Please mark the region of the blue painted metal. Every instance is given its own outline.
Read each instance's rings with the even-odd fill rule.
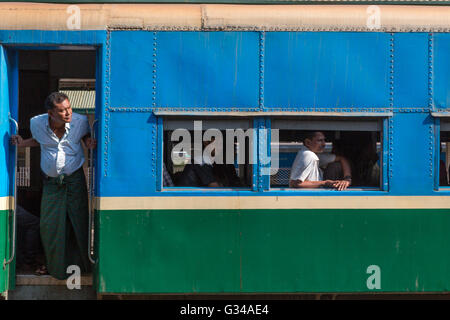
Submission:
[[[256,183],[257,187],[257,191],[260,192],[264,191],[264,179],[262,171],[265,166],[262,162],[263,153],[267,151],[262,149],[267,149],[268,142],[267,135],[264,131],[265,129],[265,119],[258,118],[254,120],[255,126],[257,130],[257,138],[255,145],[257,145],[257,152],[254,156],[255,159],[257,159],[255,166],[257,167]]]
[[[19,48],[33,45],[37,48],[62,47],[66,45],[98,46],[97,61],[100,68],[97,75],[97,103],[96,118],[99,119],[97,161],[99,176],[97,180],[97,196],[157,196],[158,172],[153,173],[150,164],[161,159],[160,145],[161,141],[153,131],[160,131],[151,110],[179,110],[191,113],[202,111],[245,111],[252,110],[277,111],[364,112],[373,113],[394,111],[394,117],[385,119],[384,139],[383,190],[391,189],[388,194],[435,194],[432,187],[435,173],[430,165],[429,145],[433,142],[433,153],[437,147],[431,139],[428,99],[433,98],[437,110],[448,107],[448,89],[450,85],[448,55],[450,51],[448,34],[403,33],[283,32],[164,32],[129,31],[0,31],[0,42]],[[272,194],[324,195],[335,194],[331,191],[267,191],[268,181],[262,179],[261,188]],[[416,177],[426,171],[425,184],[418,188],[405,171],[413,171]],[[215,191],[214,195],[261,195],[256,192],[242,191]],[[409,161],[406,151],[416,154],[412,160],[419,168],[411,170],[401,165]],[[204,193],[195,190],[177,193],[179,195],[203,195]],[[369,191],[351,192],[347,195],[380,194]],[[419,141],[411,150],[409,143],[411,135]],[[406,135],[405,130],[411,128],[412,122],[417,130]],[[137,175],[132,168],[148,168]],[[261,181],[255,181],[256,191]],[[254,165],[255,177],[258,167]],[[421,145],[426,139],[426,148]],[[270,121],[270,117],[259,120]]]
[[[315,111],[327,111],[331,108],[352,109],[367,108],[387,108],[390,104],[389,96],[390,56],[390,35],[381,33],[303,32],[267,32],[265,42],[265,106],[269,108],[274,107],[294,109],[305,107],[311,108]]]
[[[395,35],[395,44],[394,69],[395,73],[394,94],[395,105],[399,108],[413,108],[420,107],[428,110],[428,53],[428,34],[424,33],[399,33]],[[408,57],[406,60],[404,57]]]
[[[163,142],[164,138],[163,133],[164,133],[163,126],[163,120],[160,116],[157,119],[157,131],[156,138],[153,138],[153,149],[157,152],[156,157],[156,164],[155,169],[157,170],[156,177],[156,191],[161,191],[163,187],[163,156],[164,146]]]
[[[450,61],[449,57],[450,47],[450,34],[439,33],[437,34],[433,34],[432,47],[432,55],[430,59],[432,63],[431,75],[432,79],[431,89],[433,94],[432,98],[436,109],[441,110],[450,110]]]
[[[111,58],[111,107],[151,107],[154,94],[152,79],[155,74],[153,66],[153,38],[154,36],[152,32],[121,31],[111,32],[111,49],[112,53]]]
[[[259,184],[259,174],[260,176],[259,162],[255,164],[255,159],[258,159],[258,155],[259,149],[258,145],[259,137],[259,132],[258,128],[259,128],[260,119],[259,118],[255,118],[252,122],[253,122],[253,136],[254,142],[252,146],[248,146],[253,148],[253,153],[252,151],[254,162],[254,163],[252,167],[252,176],[253,174],[252,183],[252,191],[258,191],[260,187]]]
[[[96,106],[95,115],[95,119],[97,119],[97,123],[94,128],[97,141],[97,149],[93,152],[94,156],[95,176],[94,182],[95,184],[94,189],[95,193],[94,196],[98,195],[99,183],[99,177],[103,171],[102,161],[98,161],[103,158],[101,157],[104,144],[104,137],[102,128],[104,127],[104,107],[106,104],[105,92],[106,82],[104,74],[106,73],[106,51],[104,46],[97,48],[96,55],[96,95],[95,102]]]
[[[18,73],[17,54],[0,45],[0,135],[2,139],[3,148],[0,148],[0,197],[14,196],[14,178],[15,180],[14,167],[15,147],[11,146],[9,141],[11,134],[16,133],[16,129],[9,117],[17,119],[17,95]],[[14,279],[15,269],[10,267],[10,262],[14,262],[11,250],[11,233],[9,215],[9,210],[1,210],[0,229],[7,232],[0,232],[0,264],[0,292],[14,288]]]
[[[151,194],[156,191],[156,182],[154,168],[151,164],[157,164],[152,154],[152,144],[157,142],[157,135],[152,133],[156,127],[156,117],[149,113],[136,113],[130,112],[126,113],[113,112],[109,113],[108,125],[109,129],[107,141],[108,143],[108,158],[106,175],[100,177],[101,183],[101,195],[142,196]]]
[[[434,159],[434,161],[432,165],[435,169],[436,167],[437,174],[434,175],[434,190],[439,190],[440,178],[439,172],[441,156],[440,145],[440,132],[441,134],[440,119],[438,118],[434,118],[434,125],[432,129],[429,134],[430,136],[430,140],[434,138],[435,143],[434,148],[435,155],[433,161]]]
[[[171,108],[176,107],[188,110],[200,110],[209,106],[213,111],[234,109],[245,110],[251,108],[259,108],[259,97],[259,33],[255,32],[158,32],[158,55],[157,72],[158,76],[157,97],[157,106]]]
[[[0,135],[2,140],[3,148],[0,148],[0,197],[8,196],[11,194],[10,173],[11,173],[10,166],[10,161],[12,150],[9,141],[11,130],[9,117],[10,113],[10,95],[11,91],[10,86],[9,69],[8,52],[4,46],[0,46],[0,107],[1,105],[0,114]]]
[[[38,47],[48,46],[52,48],[56,48],[55,45],[59,46],[76,45],[95,45],[99,46],[104,43],[106,35],[106,31],[102,30],[98,31],[54,31],[32,30],[0,30],[0,43],[11,45],[18,45],[22,47],[27,45],[37,46],[32,49],[39,49]]]
[[[390,134],[389,126],[391,121],[387,118],[385,118],[381,121],[383,122],[382,139],[382,150],[380,162],[381,162],[382,176],[382,185],[381,189],[384,191],[388,191],[389,189],[389,173],[388,175],[389,169],[389,141],[391,141]]]
[[[267,142],[265,146],[262,146],[266,148],[266,155],[268,155],[272,160],[271,144],[272,140],[271,123],[271,119],[269,118],[263,118],[264,124],[265,129],[266,127],[267,133]],[[262,176],[262,181],[263,185],[262,190],[266,191],[270,190],[270,175],[266,174]],[[265,168],[266,172],[266,173],[271,171],[269,171],[272,165],[272,161],[269,162],[263,166]]]
[[[390,191],[396,195],[423,195],[432,193],[434,186],[434,179],[430,170],[430,162],[433,162],[433,157],[434,141],[430,142],[430,136],[429,131],[432,127],[434,123],[434,119],[429,114],[411,113],[396,113],[393,118],[394,134],[393,142],[390,146],[389,153],[394,155],[390,160],[393,174],[390,178]]]

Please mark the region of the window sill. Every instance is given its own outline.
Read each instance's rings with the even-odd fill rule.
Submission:
[[[173,196],[187,196],[191,195],[206,196],[291,196],[340,196],[374,196],[387,195],[389,192],[374,188],[351,188],[341,191],[330,189],[303,189],[281,188],[274,188],[270,190],[258,191],[247,188],[218,188],[174,187],[167,187],[158,192],[162,195]]]

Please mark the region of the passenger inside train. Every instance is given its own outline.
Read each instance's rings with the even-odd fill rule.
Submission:
[[[318,188],[323,187],[334,188],[340,191],[347,189],[351,184],[352,180],[350,164],[346,157],[342,155],[333,153],[324,153],[326,143],[324,134],[320,131],[308,131],[304,133],[303,144],[297,154],[291,169],[289,184],[290,188]]]
[[[189,143],[186,148],[179,150],[176,146],[178,141],[172,141],[171,138],[172,131],[165,132],[164,151],[165,149],[164,164],[167,174],[173,181],[175,187],[228,188],[250,188],[251,168],[248,141],[243,142],[227,140],[226,132],[217,131],[221,133],[221,138],[216,141],[215,137],[208,138],[204,138],[201,144],[201,152],[195,152],[195,143]],[[245,152],[244,156],[240,157],[239,152]],[[227,153],[233,153],[232,157]],[[166,183],[164,187],[170,186]],[[201,131],[203,136],[205,131]],[[192,137],[195,135],[191,132]]]
[[[344,190],[348,188],[357,189],[379,189],[381,185],[381,133],[374,131],[320,130],[289,130],[280,130],[280,140],[277,146],[279,150],[279,168],[276,174],[271,177],[271,188],[283,188],[287,187],[294,188],[334,188],[338,190]],[[320,140],[320,150],[316,153],[309,151],[310,159],[321,160],[318,167],[300,165],[306,160],[302,155],[311,143],[311,139]],[[301,178],[303,178],[309,182],[301,186]],[[349,182],[337,184],[332,181],[344,181]],[[310,183],[310,181],[317,181],[317,183]]]

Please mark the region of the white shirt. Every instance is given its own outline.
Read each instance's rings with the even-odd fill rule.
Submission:
[[[194,164],[202,165],[206,164],[207,165],[213,165],[215,160],[215,157],[210,157],[209,155],[205,154],[206,155],[194,157]]]
[[[84,153],[80,142],[82,137],[90,132],[88,120],[86,116],[73,113],[71,122],[65,124],[65,133],[60,140],[49,126],[48,114],[43,114],[33,117],[30,121],[30,128],[33,138],[40,144],[41,150],[41,160],[40,164],[43,172],[50,177],[56,177],[62,174],[70,175],[81,167],[85,161],[84,157]]]
[[[323,153],[317,154],[313,152],[306,147],[302,145],[294,161],[291,169],[290,180],[311,181],[323,181],[323,173],[321,167],[325,168],[328,164],[335,161],[336,157],[334,154],[327,153]]]

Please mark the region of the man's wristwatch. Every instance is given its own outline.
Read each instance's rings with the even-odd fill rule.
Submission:
[[[342,179],[350,182],[351,182],[352,178],[352,177],[348,175],[349,176],[346,176]]]

